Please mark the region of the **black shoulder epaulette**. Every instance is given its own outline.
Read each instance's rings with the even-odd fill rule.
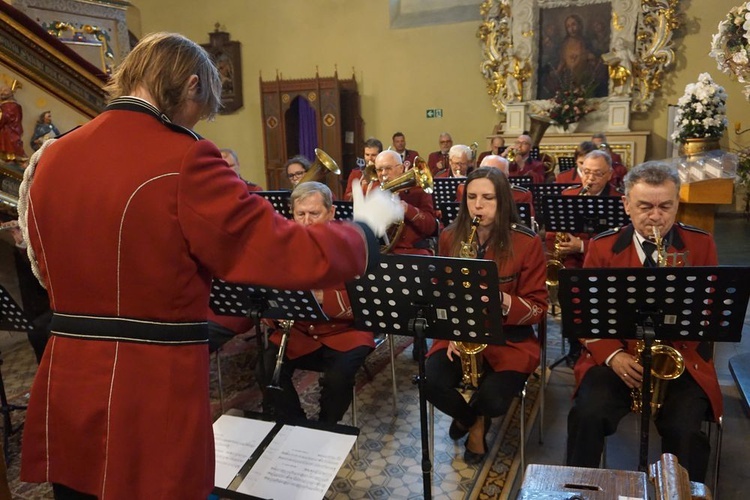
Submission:
[[[75,127],[53,138],[57,139],[61,138],[76,130],[82,126],[83,125],[79,125]]]
[[[688,231],[694,232],[706,235],[710,235],[710,233],[709,232],[697,227],[680,222],[676,222],[679,227]]]
[[[620,232],[618,231],[622,228],[618,227],[616,228],[610,229],[601,233],[600,233],[593,237],[594,240],[598,240],[598,239],[614,235],[618,233]]]
[[[518,232],[525,234],[530,237],[536,237],[536,233],[533,230],[522,224],[513,223],[512,225],[511,223],[511,229]]]
[[[162,123],[172,130],[178,132],[188,135],[192,137],[196,140],[202,140],[203,138],[198,134],[194,131],[190,129],[174,123],[170,121],[166,120],[162,120]]]

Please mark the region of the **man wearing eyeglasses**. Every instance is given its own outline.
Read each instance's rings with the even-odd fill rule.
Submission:
[[[434,255],[425,240],[433,235],[437,228],[437,223],[432,196],[419,187],[415,186],[397,193],[404,211],[404,226],[400,236],[391,249],[391,253],[400,254]],[[380,153],[376,158],[375,163],[378,180],[373,184],[373,188],[383,185],[403,174],[405,169],[398,153],[389,149]]]
[[[446,132],[442,132],[439,137],[440,150],[430,153],[428,160],[428,166],[430,169],[433,176],[448,166],[449,160],[449,152],[453,144],[452,136]]]
[[[437,172],[433,177],[442,178],[454,177],[457,178],[465,178],[468,173],[470,159],[471,157],[471,150],[467,145],[459,144],[451,147],[448,154],[449,158],[447,167]]]
[[[592,135],[591,141],[595,144],[597,148],[606,152],[611,156],[613,173],[610,182],[618,188],[622,188],[624,177],[628,172],[622,161],[621,156],[610,148],[606,135],[603,133],[596,133]]]
[[[517,177],[530,176],[533,183],[544,183],[545,179],[545,166],[542,161],[531,158],[531,151],[533,147],[532,138],[528,135],[522,133],[518,138],[513,146],[506,149],[500,156],[507,158],[510,151],[514,151],[515,156],[514,160],[510,162],[509,173],[509,177]]]

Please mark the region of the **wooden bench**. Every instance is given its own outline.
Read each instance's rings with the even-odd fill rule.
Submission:
[[[750,418],[750,353],[744,353],[732,357],[729,361],[729,368],[737,386],[740,395],[744,404],[745,410]]]

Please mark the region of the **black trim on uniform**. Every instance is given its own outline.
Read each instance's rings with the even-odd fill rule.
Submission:
[[[52,335],[92,340],[134,342],[139,343],[169,345],[208,344],[208,327],[207,322],[176,323],[168,322],[160,322],[142,319],[111,317],[83,316],[54,313],[50,327]]]

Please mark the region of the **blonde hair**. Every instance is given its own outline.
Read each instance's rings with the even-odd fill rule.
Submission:
[[[217,70],[209,55],[201,46],[177,33],[156,32],[148,35],[141,40],[116,69],[105,89],[109,96],[110,100],[127,95],[132,95],[139,86],[143,86],[153,97],[155,106],[168,117],[172,118],[177,110],[184,104],[187,98],[187,82],[191,75],[198,75],[198,84],[195,99],[201,106],[201,118],[213,118],[218,111],[221,101],[221,81]]]

